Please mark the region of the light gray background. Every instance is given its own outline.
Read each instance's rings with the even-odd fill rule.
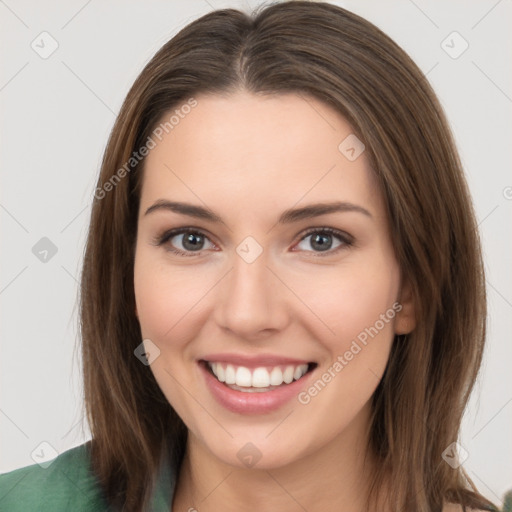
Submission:
[[[77,287],[91,200],[104,147],[122,101],[142,67],[163,44],[189,22],[215,8],[236,7],[251,10],[261,2],[200,0],[188,1],[70,1],[0,0],[1,73],[0,77],[2,186],[0,200],[1,244],[0,304],[2,316],[1,341],[0,473],[33,463],[33,450],[51,452],[45,441],[59,453],[89,439],[89,431],[81,431],[82,403],[76,309]],[[463,464],[481,491],[497,503],[512,484],[512,347],[510,336],[512,325],[512,291],[510,225],[512,205],[511,147],[512,133],[511,34],[512,5],[510,0],[455,1],[395,0],[334,2],[372,21],[401,45],[427,74],[448,114],[464,164],[480,224],[486,262],[489,304],[489,341],[481,376],[464,422],[461,443],[470,456]],[[32,253],[33,246],[44,236],[55,244],[59,251],[44,264]],[[31,48],[32,41],[49,49],[50,39],[41,44],[39,35],[45,30],[58,42],[58,49],[45,60]],[[459,58],[451,58],[463,48],[464,41],[452,32],[457,31],[470,46]]]

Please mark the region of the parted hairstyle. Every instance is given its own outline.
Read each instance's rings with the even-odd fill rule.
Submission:
[[[166,455],[179,468],[187,437],[187,429],[161,391],[151,371],[133,355],[143,336],[135,312],[134,283],[134,261],[140,193],[145,159],[132,157],[145,144],[164,114],[201,94],[227,94],[241,90],[261,95],[295,93],[323,101],[342,115],[365,145],[365,154],[379,183],[389,217],[393,247],[403,276],[410,282],[415,302],[416,328],[407,336],[395,336],[386,370],[372,398],[372,414],[368,448],[380,461],[374,473],[369,475],[368,510],[386,475],[390,475],[389,501],[394,511],[441,512],[444,501],[492,511],[495,506],[480,494],[461,466],[454,469],[441,458],[444,450],[458,439],[462,416],[480,368],[486,328],[486,301],[483,265],[475,215],[459,158],[445,115],[424,74],[396,43],[367,20],[330,3],[294,1],[260,6],[252,15],[233,9],[215,10],[192,22],[165,44],[143,69],[127,95],[108,140],[94,198],[81,278],[80,322],[86,415],[92,435],[91,463],[109,503],[115,508],[128,512],[146,510],[158,466]]]

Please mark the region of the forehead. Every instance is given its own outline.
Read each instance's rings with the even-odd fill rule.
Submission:
[[[336,200],[347,200],[364,202],[375,210],[378,205],[378,194],[373,174],[363,153],[355,160],[347,158],[342,142],[354,136],[352,127],[340,114],[326,104],[314,98],[297,94],[257,95],[245,92],[238,92],[228,95],[200,95],[195,98],[195,107],[181,109],[180,104],[163,116],[159,126],[165,128],[146,158],[141,201],[141,208],[151,201],[168,196],[173,198],[199,200],[221,206],[228,201],[242,207],[261,205],[261,209],[292,206],[303,198],[305,202]]]

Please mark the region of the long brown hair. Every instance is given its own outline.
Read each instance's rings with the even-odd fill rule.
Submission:
[[[135,314],[133,274],[139,200],[144,159],[138,154],[165,113],[202,93],[225,93],[239,89],[262,94],[296,93],[322,100],[346,118],[366,147],[366,154],[378,179],[387,206],[394,248],[404,277],[411,282],[418,321],[415,330],[406,337],[395,337],[387,369],[374,395],[369,448],[380,461],[375,474],[369,475],[371,486],[368,505],[382,486],[385,475],[390,475],[389,502],[393,510],[440,511],[445,500],[478,508],[494,507],[476,489],[461,466],[454,469],[441,458],[444,450],[458,438],[461,419],[480,366],[485,338],[486,304],[484,275],[475,216],[459,158],[442,109],[424,75],[402,49],[372,24],[349,11],[327,3],[295,1],[265,6],[251,16],[233,9],[216,10],[189,24],[159,50],[135,81],[121,108],[105,152],[93,204],[81,283],[81,325],[86,412],[92,434],[92,463],[109,503],[125,511],[145,511],[155,474],[164,454],[180,464],[188,431],[162,393],[149,367],[140,363],[133,351],[141,342],[141,329]]]

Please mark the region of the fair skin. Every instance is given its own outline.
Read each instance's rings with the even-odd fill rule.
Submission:
[[[323,102],[293,94],[258,96],[239,91],[229,96],[197,95],[197,104],[147,156],[140,204],[134,274],[137,315],[144,339],[149,339],[161,351],[150,367],[162,391],[189,429],[187,448],[173,502],[173,510],[227,511],[315,511],[362,510],[371,458],[363,465],[372,396],[385,369],[395,334],[405,334],[414,329],[414,306],[393,251],[384,202],[364,153],[351,162],[337,147],[353,131],[345,119]],[[207,384],[201,361],[213,353],[257,357],[262,354],[295,358],[311,363],[309,371],[294,384],[298,390],[291,399],[270,411],[232,410],[219,401]],[[286,209],[340,201],[359,207],[280,224],[276,220]],[[164,207],[146,211],[159,200],[184,202],[211,209],[222,221],[191,217]],[[354,356],[345,358],[342,370],[333,372],[332,368],[367,328],[378,325],[377,331]],[[250,264],[236,249],[249,236],[264,250]],[[172,228],[191,228],[204,236],[186,245],[188,233],[170,236],[161,246],[154,239]],[[299,392],[305,393],[331,368],[331,379],[307,402],[298,400]],[[259,458],[251,468],[237,455],[248,442]],[[318,242],[325,226],[341,232],[345,239],[323,232],[329,251],[320,251]],[[192,255],[184,257],[171,252],[172,247]],[[317,227],[320,235],[305,232]]]

